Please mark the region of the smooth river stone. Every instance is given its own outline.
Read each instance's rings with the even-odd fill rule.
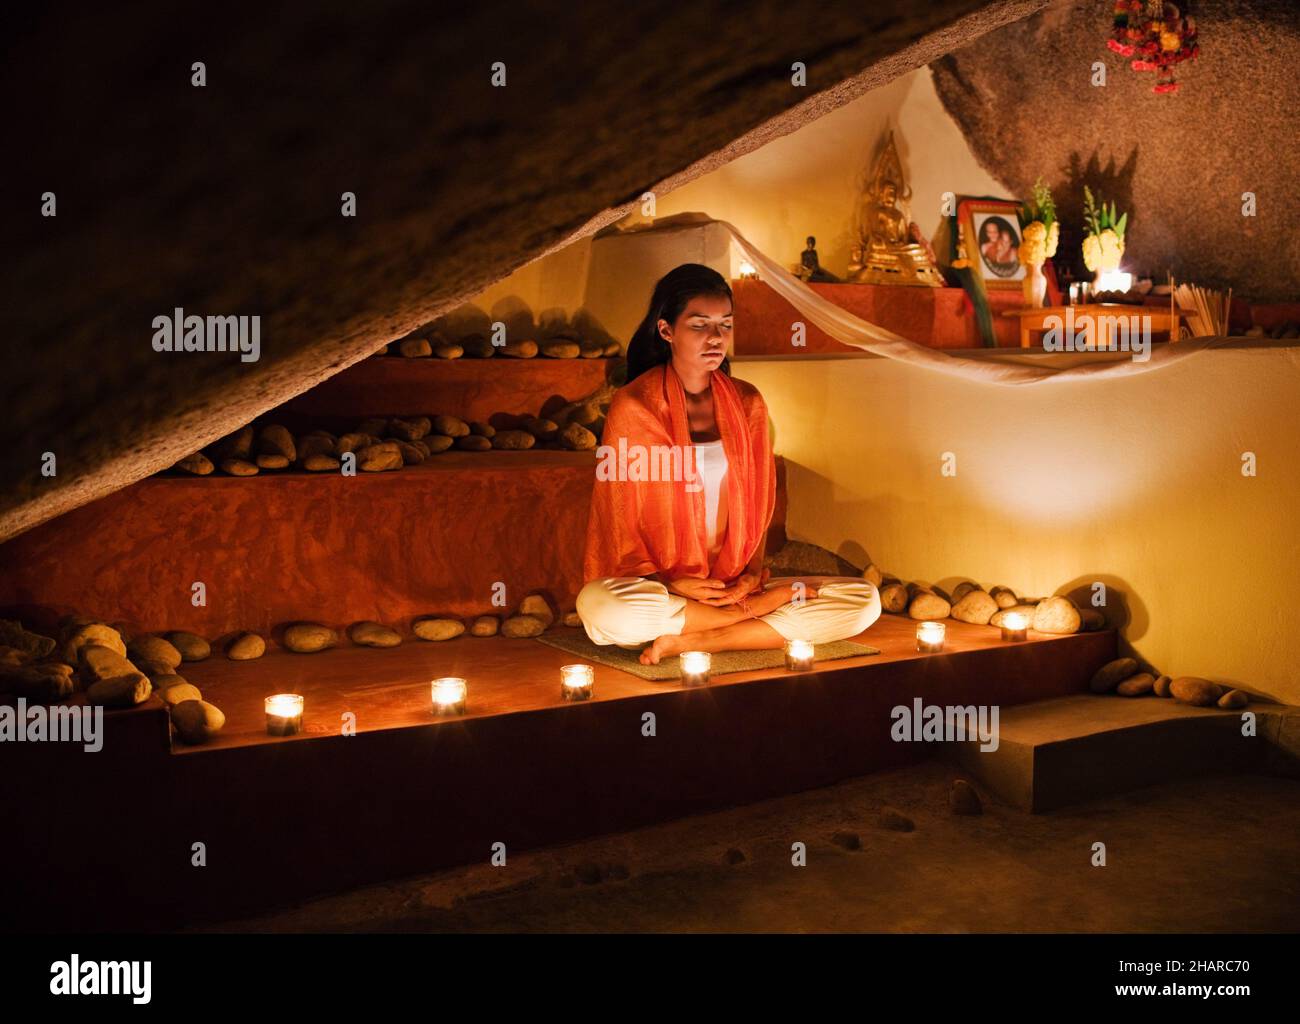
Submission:
[[[518,614],[533,616],[541,620],[548,626],[554,622],[555,616],[549,604],[543,596],[538,594],[531,594],[524,597],[519,606]]]
[[[951,615],[956,620],[979,625],[986,625],[997,611],[998,607],[993,597],[982,590],[972,589],[967,592],[953,605]]]
[[[81,647],[87,644],[98,644],[109,648],[125,657],[127,653],[126,645],[118,631],[102,623],[89,623],[76,626],[71,630],[63,648],[63,660],[74,665],[79,664],[79,652]]]
[[[1097,694],[1112,693],[1119,683],[1135,675],[1139,671],[1138,661],[1130,657],[1123,657],[1111,661],[1100,667],[1094,674],[1089,685],[1091,692]]]
[[[525,638],[538,636],[545,630],[546,624],[542,620],[530,615],[519,614],[508,618],[501,624],[500,631],[502,636],[513,638]]]
[[[906,610],[908,602],[908,592],[906,586],[899,582],[885,583],[880,589],[880,597],[883,611],[898,614],[902,613]]]
[[[412,629],[416,636],[423,640],[430,641],[444,641],[457,637],[465,632],[465,625],[461,620],[447,617],[429,617],[416,620],[412,625]]]
[[[209,657],[211,652],[210,645],[206,639],[194,633],[186,631],[175,631],[167,633],[166,638],[179,652],[183,661],[188,662],[202,661]]]
[[[152,690],[152,685],[146,676],[138,672],[131,672],[116,677],[99,680],[88,687],[86,691],[86,699],[89,704],[116,707],[127,707],[139,704],[148,698]]]
[[[934,620],[947,618],[951,612],[951,603],[934,592],[918,589],[908,605],[908,615],[914,620]]]
[[[284,646],[297,653],[315,653],[333,646],[339,640],[335,631],[321,624],[312,622],[298,622],[287,627],[284,634]]]
[[[1122,696],[1130,697],[1143,696],[1153,693],[1155,678],[1151,673],[1137,673],[1121,682],[1117,687],[1115,692]]]
[[[142,635],[133,638],[127,646],[130,657],[138,662],[145,661],[167,666],[173,672],[183,661],[182,653],[175,646],[163,637],[151,635]]]
[[[1223,688],[1209,680],[1197,677],[1179,677],[1170,683],[1170,690],[1173,697],[1180,702],[1194,706],[1207,707],[1214,706],[1223,694]]]
[[[362,646],[381,648],[389,648],[399,646],[401,642],[401,635],[395,630],[378,622],[372,621],[361,621],[350,626],[348,630],[349,637],[353,643]]]
[[[163,688],[159,688],[157,692],[166,705],[174,705],[191,700],[197,701],[202,700],[202,694],[198,688],[187,682],[181,682]]]
[[[212,738],[225,725],[225,715],[216,706],[201,700],[188,700],[173,705],[170,710],[171,721],[177,733],[184,742],[191,745],[204,743]]]
[[[239,661],[257,659],[265,653],[266,647],[265,640],[257,632],[242,632],[232,641],[227,650],[227,659]]]
[[[1013,608],[1020,603],[1014,591],[1009,588],[1002,586],[996,586],[989,592],[997,604],[999,609],[1008,609]]]
[[[1038,632],[1061,635],[1077,633],[1081,620],[1078,609],[1066,598],[1057,596],[1045,598],[1036,607],[1031,627]]]
[[[980,590],[980,586],[975,582],[967,580],[963,580],[954,587],[951,593],[951,602],[955,607],[969,592]]]
[[[483,615],[475,618],[469,629],[470,635],[477,637],[488,637],[496,635],[500,628],[500,621],[498,617],[493,615]]]

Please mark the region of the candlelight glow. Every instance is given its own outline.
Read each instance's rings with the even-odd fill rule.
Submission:
[[[711,656],[709,652],[701,651],[686,651],[680,655],[681,670],[685,673],[707,673],[711,665]]]
[[[284,693],[267,697],[264,702],[267,734],[275,736],[293,735],[301,731],[304,703],[304,699],[302,695]]]
[[[464,713],[467,692],[467,684],[465,678],[455,677],[441,677],[432,682],[432,699],[435,710],[441,713]]]
[[[268,715],[285,718],[301,715],[304,707],[304,697],[296,694],[278,694],[265,698],[265,710]]]
[[[923,621],[918,624],[916,632],[916,644],[917,650],[926,653],[936,653],[942,650],[946,633],[946,626],[943,622],[933,621]]]
[[[1027,639],[1027,630],[1029,623],[1029,618],[1026,614],[1018,612],[1009,612],[1003,617],[1001,625],[1001,638],[1005,641],[1019,642]]]
[[[787,652],[791,657],[799,659],[812,659],[814,651],[813,646],[809,641],[796,639],[788,641],[786,648]]]
[[[569,664],[561,667],[561,678],[562,684],[561,695],[563,699],[573,701],[586,700],[591,698],[594,686],[594,671],[592,666],[584,664]]]
[[[785,666],[787,670],[801,672],[811,671],[814,665],[814,645],[809,641],[802,639],[791,639],[784,644]]]
[[[1126,293],[1132,288],[1132,274],[1117,270],[1112,271],[1102,271],[1098,279],[1095,290],[1097,292],[1111,292]]]
[[[739,277],[743,279],[757,278],[757,270],[749,261],[742,259],[739,264]]]

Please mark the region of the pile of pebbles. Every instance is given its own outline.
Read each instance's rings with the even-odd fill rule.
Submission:
[[[572,359],[616,358],[622,355],[622,345],[617,341],[603,342],[582,338],[576,329],[563,328],[548,334],[542,342],[529,338],[510,341],[495,346],[483,333],[471,333],[452,341],[444,329],[435,329],[426,334],[405,338],[391,343],[378,354],[414,359],[423,358],[451,359],[499,357],[521,359],[537,358]]]
[[[1090,682],[1090,690],[1096,694],[1112,694],[1128,697],[1154,696],[1173,699],[1184,704],[1200,707],[1213,707],[1232,710],[1244,708],[1250,703],[1250,694],[1244,690],[1227,687],[1199,677],[1185,676],[1175,678],[1142,668],[1137,659],[1130,657],[1121,657],[1105,664],[1095,673]]]
[[[279,424],[246,425],[208,447],[177,462],[171,469],[203,477],[218,471],[231,476],[252,476],[264,471],[296,469],[312,472],[339,472],[344,454],[352,452],[358,472],[385,472],[420,464],[450,449],[477,452],[538,449],[583,451],[596,449],[615,388],[612,383],[575,402],[555,394],[544,403],[536,416],[497,412],[486,421],[466,421],[451,415],[403,417],[374,417],[361,420],[352,431],[339,436],[318,428],[296,436]]]
[[[205,700],[200,690],[180,674],[181,664],[206,659],[212,651],[207,639],[179,630],[162,635],[143,634],[132,636],[122,626],[72,614],[61,621],[55,638],[26,630],[19,621],[0,620],[0,692],[40,703],[62,703],[81,689],[87,704],[112,708],[139,706],[156,693],[168,709],[174,732],[185,743],[203,743],[222,729],[226,718],[219,708]],[[250,643],[241,637],[241,651],[249,651]]]
[[[978,625],[1001,626],[1006,615],[1021,612],[1032,630],[1049,634],[1069,634],[1105,629],[1105,617],[1098,608],[1079,608],[1069,597],[1023,598],[1006,586],[995,586],[987,591],[971,580],[959,583],[950,594],[940,588],[918,583],[905,583],[870,564],[861,575],[879,589],[883,611],[920,620],[952,619]],[[1134,657],[1122,657],[1102,666],[1089,683],[1092,693],[1135,697],[1151,695],[1171,698],[1191,706],[1239,709],[1248,705],[1251,694],[1192,675],[1174,678],[1143,668]]]
[[[1100,630],[1106,626],[1104,615],[1096,608],[1079,608],[1068,596],[1020,597],[1008,586],[995,586],[986,591],[981,585],[972,581],[964,581],[956,585],[950,593],[936,586],[914,582],[905,582],[870,563],[861,575],[878,588],[883,611],[894,614],[905,614],[915,620],[936,620],[949,618],[968,623],[1001,627],[1007,614],[1018,613],[1024,615],[1029,628],[1042,633],[1065,634]]]

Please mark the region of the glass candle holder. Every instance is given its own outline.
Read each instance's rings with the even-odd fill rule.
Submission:
[[[808,641],[796,639],[787,641],[784,648],[786,670],[801,672],[811,671],[814,666],[814,645]]]
[[[592,699],[594,687],[594,671],[592,665],[582,664],[569,664],[561,667],[561,698],[566,701],[585,701]]]
[[[683,687],[695,687],[708,685],[711,662],[711,656],[709,652],[701,651],[687,651],[680,654],[681,677]]]
[[[435,714],[444,716],[465,714],[467,694],[467,684],[465,678],[455,677],[441,677],[433,681],[431,685],[433,710]]]
[[[270,696],[265,699],[266,726],[268,734],[274,736],[283,736],[297,734],[302,730],[304,699],[301,695],[287,693]]]
[[[1022,613],[1009,613],[1003,616],[1001,627],[1001,640],[1006,641],[1023,641],[1027,639],[1028,617]]]
[[[937,621],[923,621],[918,624],[916,634],[916,646],[918,651],[925,653],[937,653],[943,650],[946,631],[945,623]]]

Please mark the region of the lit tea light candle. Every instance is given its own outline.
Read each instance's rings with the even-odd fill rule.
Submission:
[[[1022,613],[1011,612],[1003,616],[1001,627],[1001,638],[1005,641],[1023,641],[1027,639],[1028,617]]]
[[[709,652],[701,651],[687,651],[681,653],[680,660],[682,684],[687,687],[694,687],[708,685],[711,662],[711,656]]]
[[[561,696],[564,701],[586,701],[592,698],[594,686],[594,671],[592,666],[584,664],[573,664],[561,666]]]
[[[467,685],[465,678],[455,677],[443,677],[434,680],[432,684],[432,700],[434,713],[441,715],[463,715],[466,709]]]
[[[916,634],[916,642],[917,650],[924,653],[938,653],[943,649],[946,632],[946,623],[935,621],[923,621],[918,624]]]
[[[282,736],[297,734],[301,731],[304,703],[304,696],[286,693],[265,697],[266,728],[269,735]]]
[[[785,645],[785,665],[787,670],[800,672],[812,670],[814,662],[814,645],[805,640],[796,639],[788,641]]]

